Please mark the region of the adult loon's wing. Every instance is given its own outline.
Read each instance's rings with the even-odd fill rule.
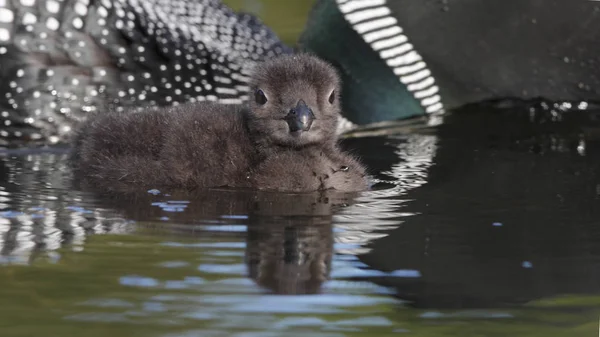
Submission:
[[[319,0],[314,7],[299,42],[302,49],[310,51],[331,62],[340,70],[343,84],[343,93],[342,97],[345,116],[352,122],[359,124],[373,123],[433,113],[442,113],[444,108],[435,79],[424,59],[412,43],[390,6],[393,1],[379,0]]]
[[[0,0],[0,84],[0,139],[5,144],[20,140],[62,141],[70,134],[71,128],[87,114],[100,108],[122,109],[128,106],[165,105],[188,101],[207,100],[219,100],[225,103],[239,103],[247,97],[247,74],[253,63],[267,57],[290,51],[272,31],[250,14],[237,14],[217,0],[179,1],[151,0],[75,0],[60,2],[53,0],[20,0],[11,2]]]
[[[596,1],[529,0],[491,1],[467,0],[438,1],[387,0],[318,0],[301,39],[301,46],[336,64],[342,71],[345,94],[343,98],[347,118],[358,123],[369,123],[409,117],[461,106],[468,103],[500,98],[543,98],[554,101],[598,100],[600,96],[600,64],[598,60],[600,29],[600,3]]]
[[[441,89],[443,100],[448,107],[455,107],[467,103],[502,97],[534,98],[539,97],[557,101],[597,100],[600,96],[600,65],[598,61],[600,32],[600,3],[596,1],[529,0],[492,1],[454,0],[445,2],[431,1],[389,0],[389,6],[419,52],[427,62]]]

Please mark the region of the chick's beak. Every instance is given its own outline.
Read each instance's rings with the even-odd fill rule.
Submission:
[[[289,126],[290,132],[305,131],[309,130],[315,117],[311,109],[307,106],[305,102],[301,99],[294,108],[291,109],[284,119],[285,119]]]

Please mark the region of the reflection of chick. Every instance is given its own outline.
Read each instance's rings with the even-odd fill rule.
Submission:
[[[277,294],[312,294],[321,292],[322,284],[329,279],[333,249],[333,241],[332,217],[337,211],[355,202],[352,194],[330,190],[322,192],[297,194],[258,192],[252,210],[249,214],[246,251],[246,262],[250,277],[259,285]]]
[[[145,188],[166,186],[189,188],[226,186],[288,191],[311,191],[331,188],[344,191],[359,191],[367,188],[366,172],[360,163],[337,147],[336,126],[339,115],[339,80],[333,68],[323,61],[308,55],[278,57],[257,67],[252,82],[255,93],[253,102],[245,109],[209,103],[190,104],[167,109],[127,114],[109,113],[93,117],[81,128],[75,141],[72,162],[77,173],[101,187],[112,190],[132,185]]]
[[[322,284],[329,278],[333,248],[333,242],[331,220],[326,217],[312,217],[308,220],[291,217],[287,218],[273,218],[269,222],[267,218],[262,218],[260,223],[252,223],[248,228],[248,237],[246,257],[250,277],[259,285],[264,287],[277,294],[312,294],[320,292]]]

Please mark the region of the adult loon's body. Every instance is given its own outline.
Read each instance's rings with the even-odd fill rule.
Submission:
[[[42,140],[52,143],[66,140],[75,126],[90,112],[108,109],[120,111],[130,107],[140,107],[148,105],[164,106],[193,101],[216,100],[225,103],[239,104],[246,98],[248,89],[247,83],[249,71],[257,61],[292,51],[280,41],[270,29],[248,14],[237,14],[217,0],[186,1],[130,0],[75,1],[59,2],[52,0],[24,1],[0,4],[0,61],[3,80],[0,84],[0,110],[3,121],[0,136],[4,139]]]
[[[101,189],[115,191],[155,188],[196,188],[225,187],[300,192],[333,189],[351,192],[365,190],[368,186],[365,170],[358,161],[338,148],[336,131],[339,115],[339,81],[334,69],[326,63],[312,56],[300,54],[292,56],[281,56],[262,63],[252,74],[251,88],[255,92],[254,99],[242,108],[209,102],[189,103],[170,108],[148,109],[138,112],[103,112],[90,117],[78,131],[73,150],[72,162],[77,176]]]
[[[86,117],[88,112],[107,107],[118,109],[134,106],[153,105],[161,106],[191,101],[212,100],[236,105],[247,99],[248,69],[266,58],[292,51],[268,28],[251,15],[234,13],[218,0],[182,0],[167,2],[155,0],[112,0],[90,1],[21,0],[0,3],[0,69],[3,80],[0,84],[0,142],[7,146],[19,140],[38,140],[43,143],[54,143],[68,138],[73,127]],[[560,0],[491,3],[469,0],[441,2],[338,0],[317,0],[299,42],[299,46],[334,64],[341,73],[344,86],[344,117],[352,123],[364,124],[439,112],[469,103],[504,97],[527,98],[544,97],[551,100],[599,100],[596,51],[597,22],[594,18],[600,6],[597,2],[583,1],[571,4]]]

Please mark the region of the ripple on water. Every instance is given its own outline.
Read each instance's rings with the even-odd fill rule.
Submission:
[[[159,264],[159,266],[167,268],[179,268],[186,267],[190,265],[190,263],[185,261],[167,261]]]

